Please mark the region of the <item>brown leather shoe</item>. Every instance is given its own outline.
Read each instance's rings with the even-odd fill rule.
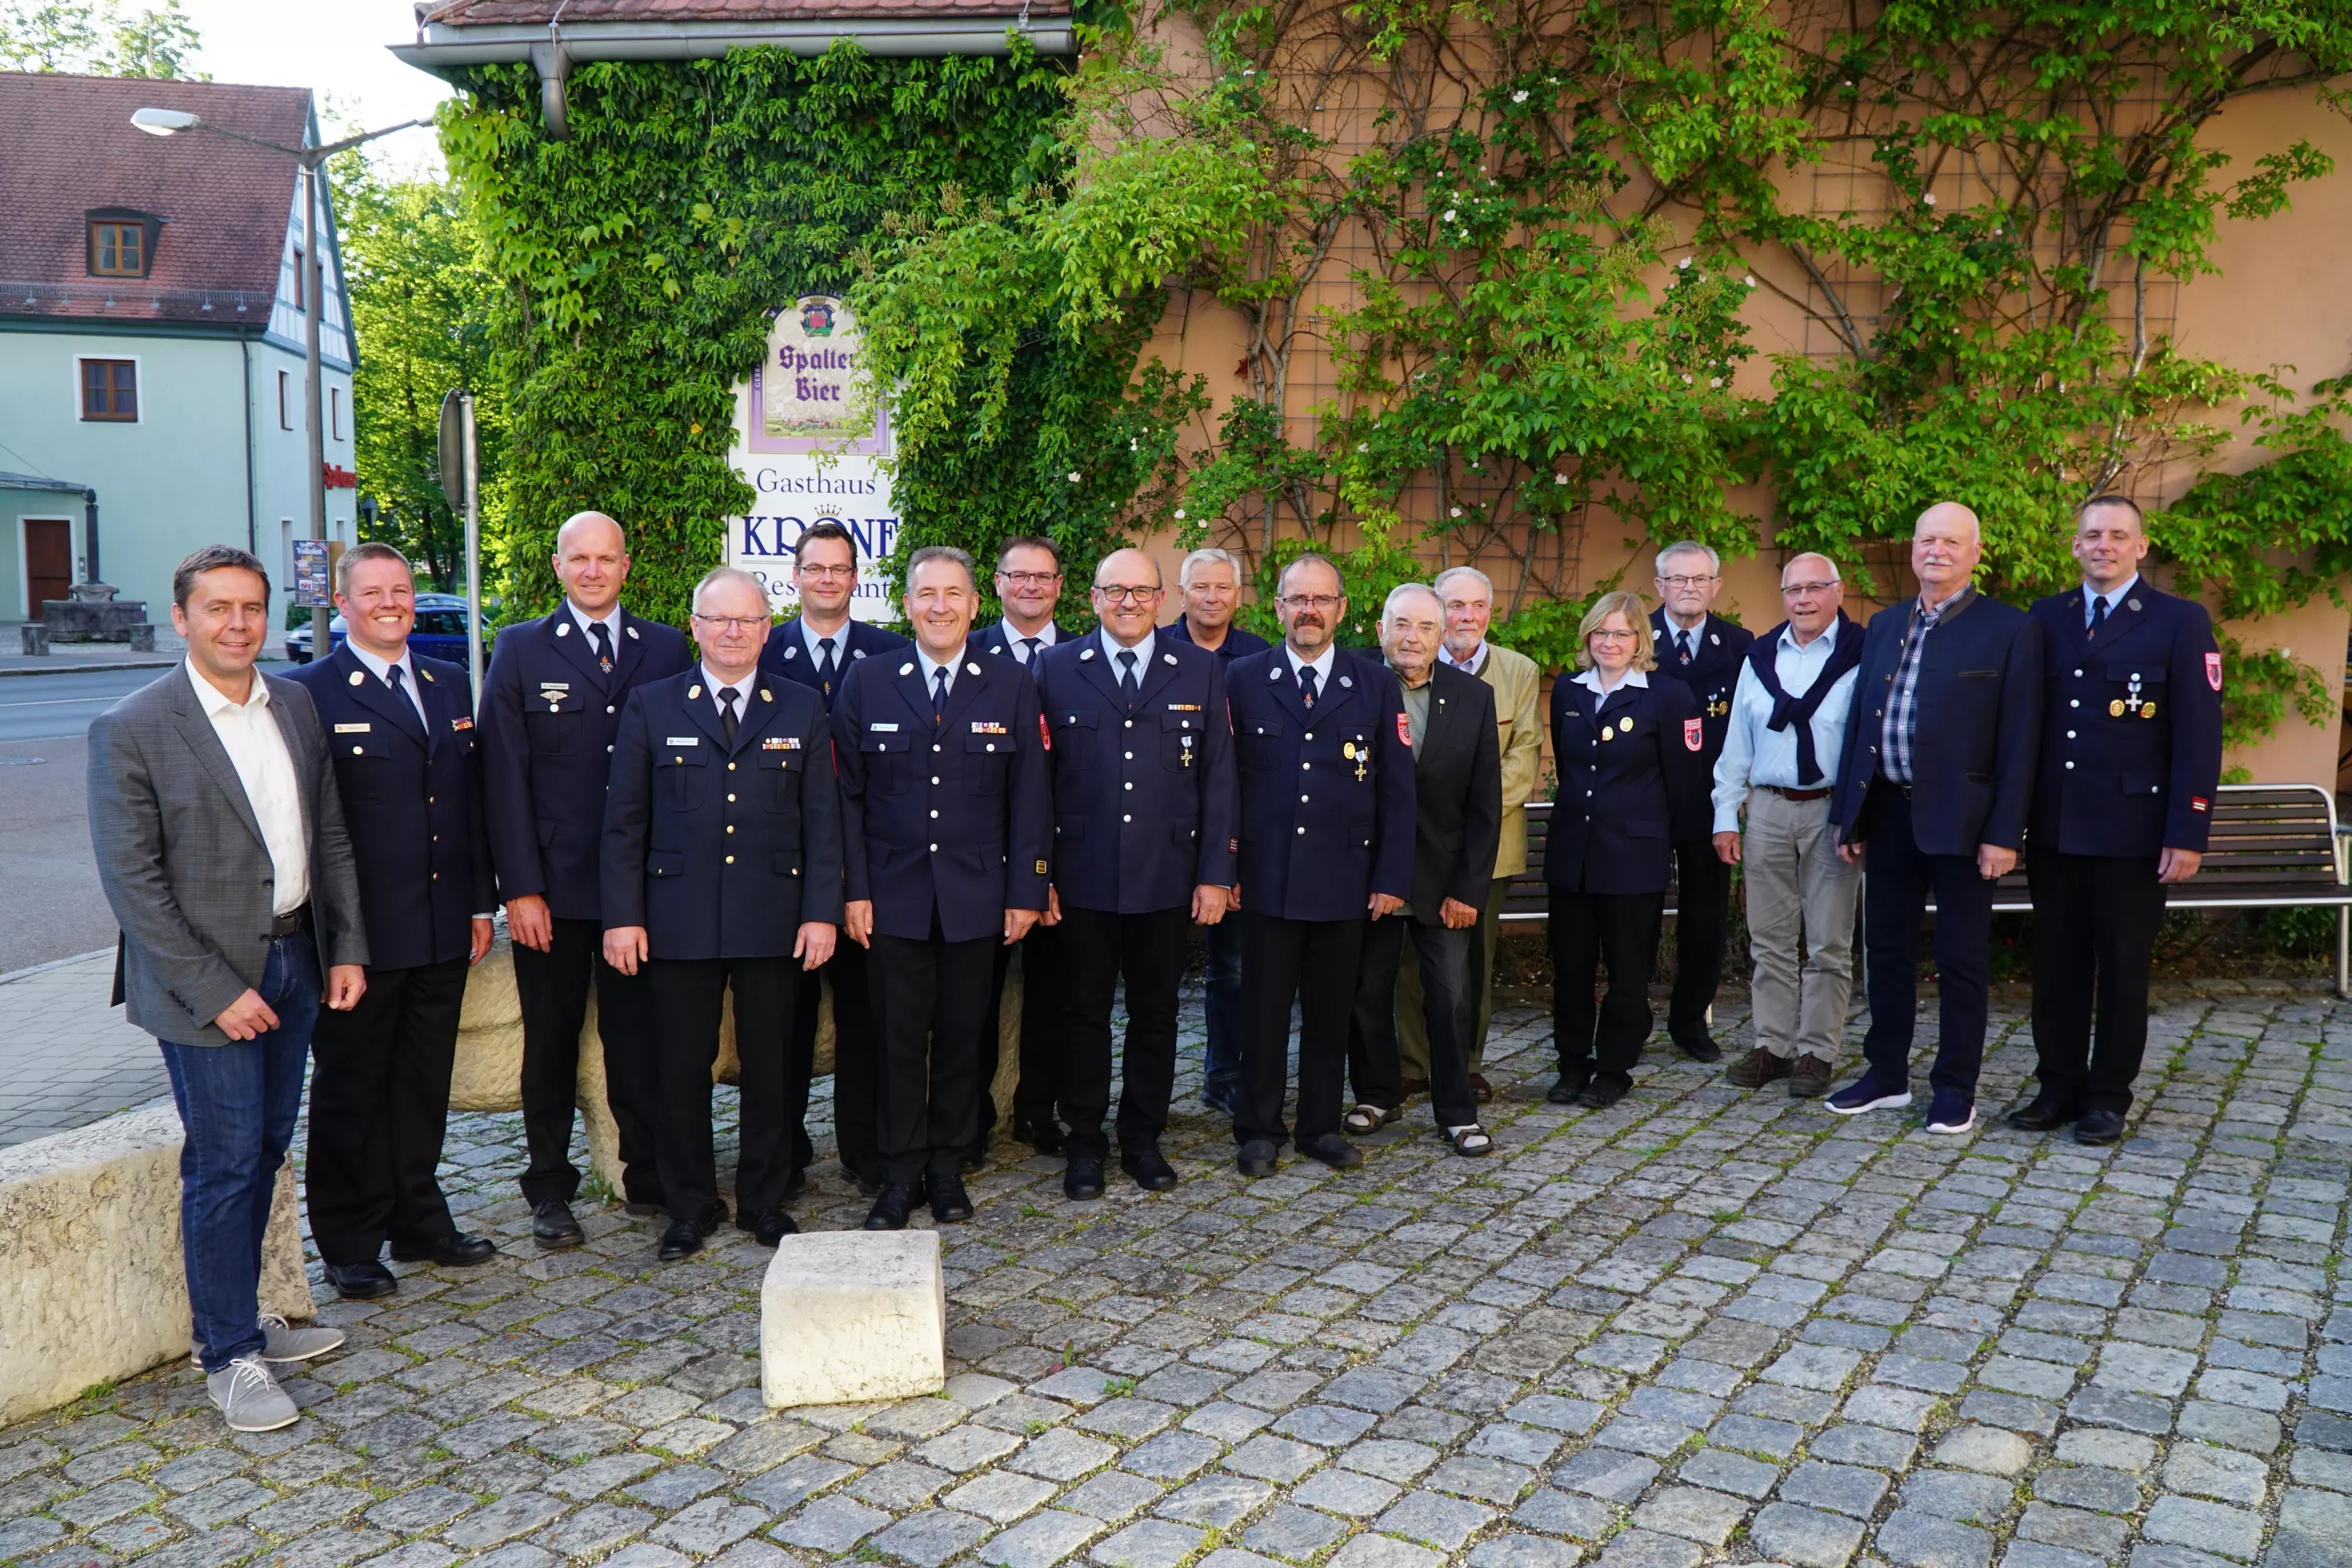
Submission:
[[[1473,1073],[1469,1077],[1475,1101],[1481,1104],[1491,1103],[1496,1096],[1493,1086],[1482,1074]]]
[[[1407,1077],[1401,1079],[1400,1089],[1402,1095],[1408,1098],[1427,1095],[1430,1089],[1429,1080],[1425,1078]]]
[[[1725,1071],[1727,1080],[1735,1087],[1752,1089],[1759,1088],[1769,1082],[1789,1077],[1792,1069],[1791,1061],[1775,1055],[1768,1049],[1759,1047],[1752,1048]]]
[[[1789,1093],[1792,1099],[1820,1098],[1827,1094],[1832,1087],[1832,1065],[1827,1059],[1807,1053],[1799,1056],[1795,1060],[1790,1079]]]

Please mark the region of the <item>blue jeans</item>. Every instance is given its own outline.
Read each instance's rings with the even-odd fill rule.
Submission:
[[[1205,928],[1206,947],[1205,1005],[1206,1030],[1202,1090],[1204,1099],[1230,1100],[1240,1082],[1243,1043],[1246,1027],[1242,997],[1242,931],[1238,912],[1230,912],[1219,923]]]
[[[264,1240],[276,1184],[300,1110],[306,1061],[322,993],[314,938],[308,930],[271,942],[260,994],[280,1019],[278,1027],[251,1040],[191,1047],[159,1040],[184,1130],[181,1216],[184,1262],[194,1331],[204,1370],[209,1373],[264,1347],[257,1298]]]

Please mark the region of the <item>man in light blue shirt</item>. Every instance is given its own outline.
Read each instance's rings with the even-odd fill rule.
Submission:
[[[1714,781],[1714,845],[1726,864],[1745,864],[1746,905],[1754,965],[1752,994],[1756,1046],[1726,1073],[1734,1086],[1755,1089],[1785,1078],[1794,1099],[1826,1094],[1849,1009],[1859,869],[1840,858],[1829,817],[1833,770],[1842,755],[1862,645],[1862,629],[1842,614],[1843,587],[1836,565],[1820,554],[1791,558],[1781,573],[1785,623],[1757,639],[1740,670]],[[1742,805],[1748,810],[1745,842],[1739,830]]]

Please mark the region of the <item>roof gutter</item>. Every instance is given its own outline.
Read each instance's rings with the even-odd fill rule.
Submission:
[[[446,26],[429,23],[420,27],[416,42],[389,46],[404,62],[447,79],[467,68],[494,63],[530,63],[541,78],[543,117],[551,136],[561,141],[568,135],[566,94],[571,65],[592,60],[683,60],[723,58],[731,49],[769,47],[814,57],[845,39],[879,57],[1002,56],[1010,52],[1010,37],[1017,32],[1041,55],[1071,55],[1076,51],[1076,27],[1066,16],[1041,26],[1030,19],[1026,5],[1017,17],[866,20],[850,26],[824,19],[744,24],[722,22],[588,22],[574,24]]]

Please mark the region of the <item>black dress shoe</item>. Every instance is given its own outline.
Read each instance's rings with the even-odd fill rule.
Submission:
[[[1714,1063],[1722,1059],[1723,1052],[1719,1045],[1706,1033],[1701,1032],[1686,1037],[1675,1039],[1674,1043],[1686,1056],[1695,1060],[1706,1063]]]
[[[917,1190],[909,1184],[885,1184],[880,1186],[871,1209],[864,1223],[864,1229],[878,1231],[905,1229],[918,1200]]]
[[[1064,1152],[1066,1145],[1066,1132],[1051,1116],[1042,1118],[1016,1118],[1013,1128],[1014,1138],[1034,1147],[1041,1154],[1056,1154]]]
[[[324,1270],[327,1280],[335,1287],[341,1299],[354,1300],[377,1300],[393,1294],[397,1289],[396,1278],[380,1262],[370,1261],[349,1265],[325,1264]]]
[[[799,1226],[782,1206],[761,1210],[754,1216],[739,1216],[738,1227],[752,1234],[761,1246],[771,1247],[778,1246],[783,1237],[797,1233]]]
[[[1179,1184],[1179,1176],[1155,1145],[1144,1145],[1122,1150],[1120,1163],[1125,1173],[1145,1190],[1154,1192],[1169,1190]]]
[[[974,1208],[959,1175],[932,1174],[927,1182],[929,1206],[938,1223],[958,1223],[969,1220],[973,1216]],[[1097,1192],[1099,1192],[1099,1169],[1097,1165]]]
[[[1326,1133],[1306,1141],[1298,1145],[1300,1152],[1336,1170],[1347,1170],[1360,1166],[1364,1159],[1361,1152],[1340,1134]]]
[[[1576,1102],[1591,1079],[1592,1070],[1590,1064],[1578,1064],[1563,1068],[1555,1083],[1547,1093],[1546,1099],[1549,1103],[1564,1105]]]
[[[2075,1123],[2074,1138],[2078,1144],[2093,1146],[2109,1146],[2119,1142],[2125,1131],[2125,1115],[2120,1111],[2100,1109],[2084,1111]]]
[[[584,1234],[567,1203],[561,1200],[550,1200],[534,1206],[532,1231],[534,1241],[542,1249],[551,1250],[579,1246],[584,1242]]]
[[[1614,1074],[1599,1074],[1587,1083],[1577,1098],[1577,1103],[1591,1109],[1605,1110],[1614,1106],[1625,1098],[1630,1089],[1630,1081]]]
[[[430,1248],[410,1249],[396,1244],[392,1247],[391,1255],[395,1261],[424,1262],[445,1267],[467,1267],[486,1263],[497,1256],[499,1249],[491,1238],[475,1234],[455,1233]]]
[[[1105,1191],[1104,1163],[1098,1159],[1079,1155],[1071,1155],[1066,1165],[1063,1185],[1066,1196],[1072,1201],[1089,1201],[1102,1198]]]
[[[2005,1120],[2009,1125],[2019,1130],[2037,1132],[2055,1131],[2075,1121],[2082,1113],[2068,1104],[2038,1095],[2032,1102],[2021,1110],[2010,1113]]]
[[[1237,1168],[1244,1176],[1260,1177],[1273,1174],[1276,1168],[1276,1152],[1275,1144],[1269,1140],[1253,1139],[1239,1144],[1236,1154]]]
[[[674,1220],[662,1235],[657,1248],[657,1258],[664,1262],[678,1261],[700,1250],[707,1234],[705,1228],[694,1220]]]

